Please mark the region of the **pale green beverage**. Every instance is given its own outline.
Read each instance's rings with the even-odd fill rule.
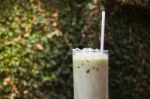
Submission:
[[[74,89],[74,99],[108,99],[108,52],[107,50],[101,51],[100,50],[96,50],[88,48],[89,49],[81,49],[83,50],[77,49],[73,49],[73,71]]]

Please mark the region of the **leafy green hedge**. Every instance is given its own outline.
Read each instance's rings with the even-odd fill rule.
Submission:
[[[98,38],[99,32],[99,20],[100,22],[99,8],[100,4],[96,2],[88,0],[84,1],[84,0],[69,1],[65,0],[58,1],[38,0],[7,0],[1,1],[0,8],[0,98],[5,99],[73,99],[72,63],[72,54],[71,49],[77,47],[81,48],[88,47],[98,48],[99,46]],[[149,88],[150,81],[148,77],[150,76],[150,59],[149,61],[150,54],[149,50],[150,40],[150,33],[149,23],[150,11],[148,6],[132,5],[125,4],[118,5],[115,3],[106,7],[107,12],[106,35],[106,49],[108,49],[110,53],[110,98],[113,99],[119,98],[120,99],[149,99],[150,95],[150,86]]]
[[[107,31],[107,35],[109,38],[107,40],[107,47],[110,51],[110,96],[113,99],[117,98],[122,99],[149,99],[150,95],[150,87],[149,85],[150,81],[149,77],[150,75],[150,58],[149,60],[150,53],[149,49],[150,43],[150,30],[148,21],[150,21],[149,16],[150,18],[150,12],[148,8],[144,7],[129,5],[125,5],[120,8],[108,21],[109,26],[107,27],[108,33]]]

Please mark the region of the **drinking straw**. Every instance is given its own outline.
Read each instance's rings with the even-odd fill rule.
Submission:
[[[102,14],[101,27],[101,39],[100,44],[101,42],[100,49],[100,50],[104,50],[104,38],[105,26],[105,11],[103,9]]]

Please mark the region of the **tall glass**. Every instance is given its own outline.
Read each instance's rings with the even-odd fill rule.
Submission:
[[[74,99],[108,99],[108,51],[106,50],[103,51],[90,49],[81,49],[83,50],[77,49],[73,49],[73,71],[74,89]]]

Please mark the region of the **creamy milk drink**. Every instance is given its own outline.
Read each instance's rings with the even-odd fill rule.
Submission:
[[[94,49],[96,50],[89,48],[85,48],[81,50],[79,49],[73,49],[73,71],[74,89],[74,99],[108,99],[108,51],[106,50],[102,50]]]

